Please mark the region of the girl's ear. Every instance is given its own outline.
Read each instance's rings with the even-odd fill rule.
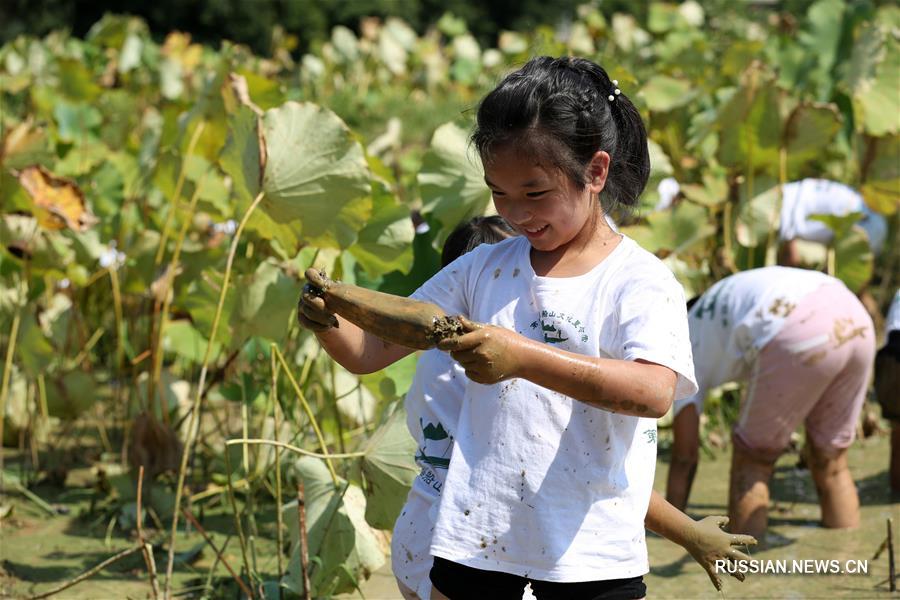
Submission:
[[[610,155],[604,151],[597,151],[593,156],[587,166],[588,184],[591,194],[598,194],[604,189],[609,171],[610,159]]]

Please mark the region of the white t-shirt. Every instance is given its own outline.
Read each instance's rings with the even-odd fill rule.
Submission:
[[[884,218],[870,209],[865,203],[861,195],[847,185],[828,180],[808,178],[800,181],[788,183],[783,186],[783,197],[780,218],[780,228],[779,235],[782,240],[800,239],[828,245],[833,238],[833,232],[826,224],[809,217],[820,214],[842,216],[855,212],[864,213],[858,224],[866,231],[872,251],[877,254],[883,245],[887,234],[887,224]]]
[[[643,527],[653,480],[656,455],[656,419],[618,415],[575,400],[522,379],[512,379],[488,386],[467,381],[450,466],[442,493],[431,553],[468,566],[552,581],[585,581],[639,576],[649,571]],[[415,297],[435,303],[447,313],[511,329],[524,336],[584,355],[625,360],[645,359],[672,368],[678,375],[676,398],[695,392],[683,290],[670,271],[655,257],[625,236],[609,256],[585,275],[566,278],[539,277],[532,271],[528,239],[516,238],[478,248],[451,263],[416,292]]]
[[[740,272],[720,280],[702,295],[689,312],[690,333],[698,391],[695,395],[675,402],[674,413],[693,403],[701,414],[706,392],[724,383],[748,377],[752,362],[758,353],[782,328],[786,319],[799,300],[823,285],[840,281],[823,273],[811,270],[774,266]]]
[[[885,322],[885,330],[886,336],[894,331],[900,331],[900,288],[895,293],[887,314]]]

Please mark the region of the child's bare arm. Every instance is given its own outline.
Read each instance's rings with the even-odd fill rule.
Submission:
[[[675,372],[664,366],[644,361],[631,361],[597,358],[557,349],[527,338],[505,328],[479,324],[460,318],[467,334],[440,342],[438,348],[449,352],[464,367],[469,378],[479,383],[488,384],[515,377],[520,377],[591,405],[621,414],[657,418],[663,416],[668,410],[674,398],[677,376]]]
[[[699,458],[699,415],[695,405],[689,404],[680,410],[674,419],[673,426],[674,440],[672,448],[672,456],[667,480],[666,495],[666,500],[679,510],[684,510],[687,504]]]
[[[412,352],[413,349],[385,341],[365,331],[351,322],[328,310],[323,299],[308,289],[304,289],[298,308],[298,320],[301,325],[313,331],[322,346],[333,359],[350,371],[357,374],[371,373],[386,367]]]
[[[717,590],[721,590],[722,582],[715,568],[716,560],[725,561],[750,560],[749,556],[737,549],[737,546],[757,544],[756,539],[748,535],[730,534],[720,529],[729,522],[726,516],[709,516],[699,521],[695,521],[674,507],[655,491],[653,491],[645,521],[645,526],[652,531],[681,546],[705,569],[711,581]],[[744,574],[735,569],[734,578],[744,581]]]

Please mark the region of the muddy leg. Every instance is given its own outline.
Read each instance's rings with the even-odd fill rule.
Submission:
[[[754,457],[736,445],[733,450],[729,492],[729,531],[752,535],[758,539],[763,539],[767,526],[767,516],[769,500],[769,481],[774,469],[774,461],[762,460]]]
[[[402,582],[399,579],[395,578],[398,588],[404,600],[421,600],[417,593]]]
[[[450,600],[448,596],[445,595],[438,590],[432,585],[431,596],[431,600]]]
[[[857,527],[859,523],[859,500],[856,488],[847,464],[847,450],[822,449],[809,444],[809,467],[814,480],[819,498],[822,514],[822,526],[829,528],[844,528]]]
[[[896,493],[900,493],[900,421],[891,421],[891,440],[890,445],[891,449],[890,468],[890,480],[891,490]]]

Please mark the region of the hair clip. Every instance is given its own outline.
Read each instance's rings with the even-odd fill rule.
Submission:
[[[610,94],[607,100],[611,102],[615,100],[615,96],[617,96],[621,94],[620,88],[616,87],[615,87],[614,92],[614,94]],[[618,81],[616,80],[612,80],[613,87],[614,86],[619,86],[618,85]]]

